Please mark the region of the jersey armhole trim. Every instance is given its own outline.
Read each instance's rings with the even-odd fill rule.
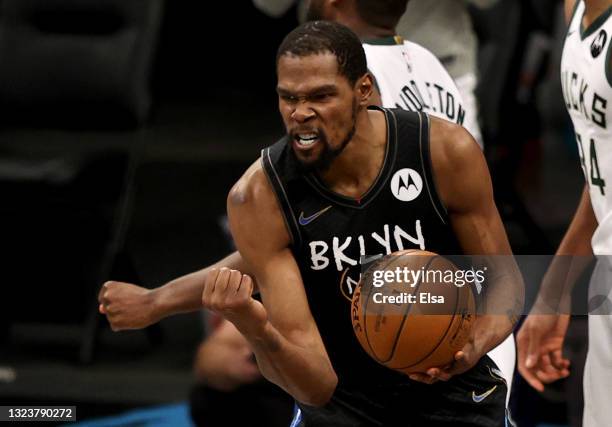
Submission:
[[[611,6],[600,15],[586,28],[583,27],[583,19],[586,12],[586,6],[583,12],[580,21],[579,25],[579,29],[581,40],[582,42],[588,37],[593,34],[603,26],[608,19],[612,13],[612,6]]]
[[[297,248],[301,243],[301,236],[295,215],[293,213],[287,194],[270,157],[270,149],[269,147],[261,151],[261,161],[264,172],[270,184],[274,190],[275,197],[277,198],[284,222],[291,239],[292,245]],[[286,217],[290,214],[290,218]]]
[[[611,39],[608,43],[607,54],[606,52],[605,63],[605,71],[606,79],[609,85],[612,87],[612,66],[611,62],[612,60],[612,41]]]
[[[573,22],[575,17],[576,12],[582,0],[576,0],[573,7],[572,11],[568,20],[566,34],[568,33]],[[578,30],[580,30],[581,24],[580,22]]]
[[[424,174],[424,179],[428,194],[433,207],[443,224],[447,224],[448,213],[445,207],[441,202],[433,174],[433,167],[431,159],[430,138],[430,120],[429,115],[419,112],[419,120],[420,124],[419,135],[419,149],[422,167]],[[423,142],[423,137],[429,137],[429,143],[425,144]]]

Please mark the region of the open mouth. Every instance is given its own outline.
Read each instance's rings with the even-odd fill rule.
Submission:
[[[294,135],[294,140],[297,145],[302,148],[306,148],[310,147],[315,144],[318,140],[318,134],[314,133],[302,133]]]

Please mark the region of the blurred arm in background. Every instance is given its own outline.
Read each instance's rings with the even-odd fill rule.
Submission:
[[[267,15],[271,17],[278,18],[285,14],[298,0],[253,0],[253,4],[261,11]]]
[[[219,317],[219,323],[208,338],[199,345],[194,364],[194,372],[198,381],[214,389],[227,392],[232,391],[244,384],[252,383],[261,378],[261,374],[253,356],[253,352],[248,342],[232,323]]]

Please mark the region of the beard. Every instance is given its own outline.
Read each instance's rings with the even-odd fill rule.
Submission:
[[[318,157],[312,160],[305,160],[296,156],[294,149],[290,149],[291,156],[294,160],[300,172],[304,174],[316,172],[326,172],[331,166],[334,160],[341,154],[352,139],[356,131],[356,125],[357,105],[356,100],[353,100],[351,122],[351,127],[341,142],[339,146],[335,148],[331,148],[326,133],[321,129],[317,129],[318,138],[323,147]],[[289,132],[290,140],[294,140],[296,136],[293,132]]]

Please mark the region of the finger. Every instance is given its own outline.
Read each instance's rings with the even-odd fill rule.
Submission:
[[[524,325],[518,332],[516,339],[517,355],[518,361],[517,366],[520,368],[526,366],[527,351],[528,341],[526,332],[526,328]]]
[[[446,369],[433,368],[427,371],[428,375],[429,375],[438,380],[445,381],[447,381],[454,375],[447,370],[451,368],[449,365]]]
[[[215,294],[224,294],[228,288],[229,282],[230,280],[231,270],[224,267],[220,269],[215,285]]]
[[[238,291],[239,297],[243,297],[244,298],[249,297],[252,295],[253,289],[253,282],[250,276],[243,274],[241,278],[241,281],[240,286]]]
[[[551,361],[553,365],[556,368],[561,370],[569,368],[570,364],[569,360],[563,357],[562,352],[561,350],[556,350],[552,352],[551,353]]]
[[[210,303],[212,295],[214,291],[217,278],[219,274],[219,269],[215,268],[211,268],[206,276],[205,283],[202,297],[202,301],[204,306],[208,307]]]
[[[455,362],[460,362],[464,361],[466,357],[466,353],[464,351],[460,350],[456,352],[454,356]]]
[[[538,364],[540,348],[540,336],[535,330],[535,328],[529,327],[527,331],[528,336],[528,340],[527,357],[525,362],[525,366],[529,369],[533,368]]]
[[[108,281],[104,283],[100,289],[99,293],[98,294],[98,300],[101,304],[103,301],[104,295],[106,292],[111,282]]]
[[[538,365],[539,370],[546,372],[553,371],[555,370],[554,365],[553,367],[550,355],[551,354],[545,353],[540,356],[540,362]]]
[[[242,274],[240,271],[234,270],[230,270],[230,274],[228,282],[228,293],[237,294],[239,290],[242,279]]]
[[[528,384],[536,390],[540,392],[544,392],[544,385],[533,372],[527,369],[519,369],[519,371]]]
[[[432,384],[437,381],[437,379],[423,373],[415,373],[408,375],[411,380],[427,384]]]
[[[538,369],[534,372],[539,381],[544,384],[549,384],[561,378],[561,376],[560,375],[556,375],[552,372],[548,372],[544,370]]]
[[[437,377],[441,380],[446,381],[450,380],[454,376],[465,372],[473,366],[469,362],[466,352],[462,351],[457,351],[454,356],[454,362],[440,371]]]

